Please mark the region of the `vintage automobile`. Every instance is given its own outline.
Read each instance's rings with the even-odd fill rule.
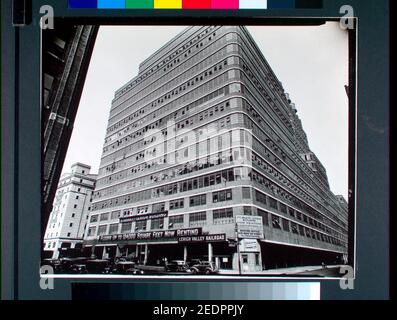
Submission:
[[[127,269],[125,272],[126,275],[141,275],[145,274],[145,271],[141,269],[136,267],[135,265],[134,267]]]
[[[197,260],[191,261],[190,268],[193,274],[204,274],[208,275],[211,274],[215,274],[219,271],[215,264],[213,262]]]
[[[181,260],[173,260],[168,263],[167,263],[165,267],[165,271],[168,273],[192,273],[192,271],[189,266],[185,261]]]
[[[70,272],[74,274],[87,274],[88,272],[85,264],[73,264],[70,269]]]
[[[131,261],[118,261],[112,266],[111,271],[114,274],[136,274],[140,273],[140,270],[135,268],[135,263]]]
[[[49,259],[43,259],[41,263],[41,266],[50,266],[53,270],[54,273],[61,273],[62,271],[61,265],[61,261],[58,259],[53,259],[47,258]]]
[[[74,273],[76,270],[75,265],[85,265],[86,263],[87,258],[83,257],[79,257],[73,258],[64,257],[59,259],[60,261],[60,272],[63,273]]]
[[[111,264],[109,260],[105,259],[91,259],[86,261],[86,266],[88,273],[93,274],[107,274],[111,273]]]

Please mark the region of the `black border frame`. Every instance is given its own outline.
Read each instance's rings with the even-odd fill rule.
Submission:
[[[305,17],[338,16],[340,7],[348,2],[354,9],[360,23],[358,34],[358,72],[357,149],[358,164],[357,185],[357,257],[358,265],[355,289],[342,291],[336,282],[321,282],[323,299],[387,299],[389,295],[389,210],[389,112],[390,91],[388,85],[389,75],[389,33],[388,0],[381,0],[376,2],[353,0],[346,1],[330,0],[324,3],[323,9],[303,10],[274,10],[267,12],[254,10],[247,12],[223,12],[223,16],[235,19],[257,16],[288,17],[300,16]],[[40,166],[36,158],[38,138],[33,138],[27,133],[39,132],[37,110],[31,107],[32,102],[38,102],[38,92],[33,88],[38,81],[38,66],[37,62],[39,31],[38,22],[40,5],[48,3],[40,0],[33,0],[33,21],[31,25],[16,28],[12,26],[11,1],[6,0],[1,3],[2,15],[2,209],[2,298],[7,299],[67,299],[71,297],[69,281],[60,280],[56,282],[57,290],[45,292],[38,287],[39,278],[38,267],[35,261],[39,256],[35,249],[40,242],[28,233],[35,234],[40,227],[30,223],[36,220],[30,214],[37,206],[37,195],[41,193],[38,185]],[[104,17],[110,14],[114,16],[143,19],[155,14],[155,19],[186,16],[200,18],[217,17],[219,13],[198,10],[194,12],[183,12],[154,10],[149,12],[117,10],[67,10],[66,1],[57,1],[53,5],[56,13],[61,16]]]

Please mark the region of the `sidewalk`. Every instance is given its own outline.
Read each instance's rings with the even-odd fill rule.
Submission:
[[[284,268],[264,270],[260,271],[242,272],[241,276],[242,275],[295,275],[293,274],[299,275],[300,273],[313,271],[318,270],[323,270],[323,267],[320,265],[316,266],[304,266],[288,268]],[[219,269],[219,275],[239,275],[239,272],[236,270]],[[338,268],[341,266],[339,265],[329,265],[325,267],[329,269],[334,268]]]

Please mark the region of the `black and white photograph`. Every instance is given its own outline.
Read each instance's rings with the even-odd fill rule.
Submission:
[[[349,235],[354,229],[354,199],[349,198],[349,175],[354,161],[349,156],[349,104],[350,66],[349,35],[337,21],[299,25],[152,26],[148,25],[63,25],[59,20],[54,30],[42,30],[42,266],[51,268],[57,277],[187,277],[193,279],[268,277],[341,277],[340,267],[351,264],[354,241]]]

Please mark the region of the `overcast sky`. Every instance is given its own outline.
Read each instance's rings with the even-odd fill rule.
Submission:
[[[344,87],[348,82],[348,34],[339,28],[339,23],[333,22],[322,26],[292,27],[274,27],[264,26],[248,28],[265,57],[291,99],[295,103],[312,151],[316,154],[326,169],[332,191],[336,194],[343,194],[347,200],[348,166],[348,101]],[[72,163],[79,162],[91,165],[93,174],[98,171],[111,103],[115,92],[138,73],[139,64],[173,37],[186,27],[180,26],[105,26],[100,28],[87,76],[68,152],[65,161],[63,172],[68,172]]]

